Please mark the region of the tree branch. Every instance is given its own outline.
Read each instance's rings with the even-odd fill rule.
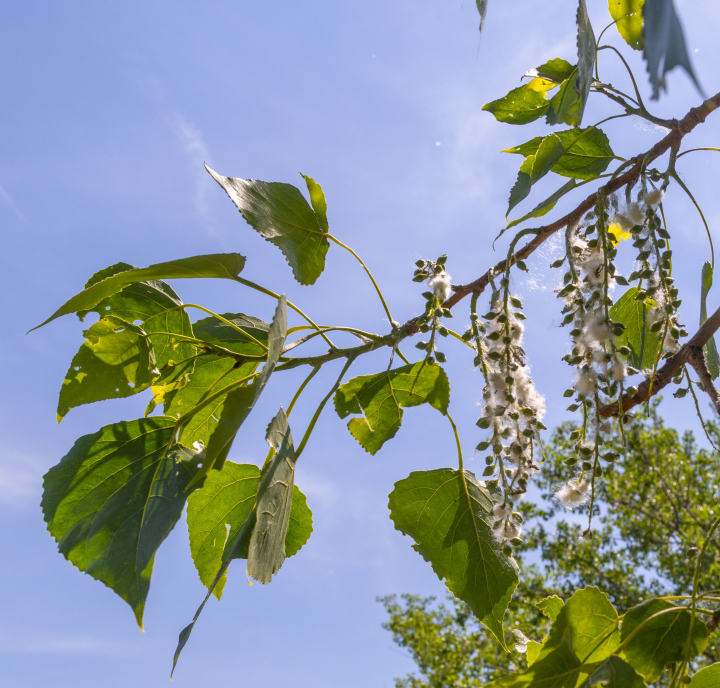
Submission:
[[[684,345],[658,370],[653,378],[647,379],[639,385],[637,394],[631,396],[625,393],[622,398],[622,408],[624,412],[635,406],[646,401],[666,386],[685,363],[689,363],[695,367],[693,360],[697,361],[699,356],[702,360],[703,366],[707,373],[707,369],[704,359],[703,347],[720,327],[720,307],[703,324],[692,338]],[[704,387],[713,400],[716,408],[720,414],[720,400],[708,373],[707,376],[710,380],[710,384],[706,387],[702,374],[698,372]],[[619,411],[618,401],[605,406],[599,410],[599,415],[603,417],[609,417],[617,415]]]

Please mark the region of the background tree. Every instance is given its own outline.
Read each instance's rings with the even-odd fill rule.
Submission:
[[[594,508],[600,524],[589,541],[582,540],[582,520],[564,510],[554,496],[566,472],[566,462],[573,456],[571,435],[576,426],[566,423],[555,430],[546,448],[546,459],[537,484],[541,499],[536,503],[525,503],[523,510],[528,526],[527,537],[521,547],[522,582],[509,608],[507,641],[511,644],[531,629],[537,642],[551,625],[536,604],[555,594],[566,600],[578,587],[598,586],[622,613],[653,596],[691,594],[693,568],[699,544],[717,516],[720,491],[719,458],[715,451],[699,448],[691,431],[680,435],[664,423],[654,402],[627,435],[627,447],[617,435],[620,458],[613,463]],[[526,665],[524,640],[512,654],[501,652],[464,603],[450,597],[445,604],[435,604],[435,598],[403,595],[400,602],[395,595],[380,599],[390,617],[384,625],[399,646],[410,652],[421,674],[395,680],[398,688],[481,686]],[[702,565],[703,588],[712,588],[720,578],[720,559],[710,556]],[[708,628],[713,630],[698,666],[718,661],[716,622],[710,618]],[[711,440],[716,444],[720,438],[718,424],[709,421],[707,428]],[[577,514],[587,514],[588,505],[578,507]],[[656,685],[668,685],[667,674]],[[712,546],[717,553],[717,541]]]

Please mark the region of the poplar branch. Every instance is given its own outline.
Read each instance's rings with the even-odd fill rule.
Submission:
[[[710,396],[716,408],[720,414],[720,398],[713,384],[704,359],[703,347],[720,327],[720,307],[703,324],[691,339],[678,350],[662,367],[658,369],[654,377],[647,379],[638,386],[638,392],[632,396],[625,394],[622,398],[622,408],[624,412],[635,406],[646,401],[665,387],[686,363],[691,363],[700,376],[703,387]],[[603,417],[609,417],[617,415],[619,411],[619,405],[617,401],[602,407],[599,411],[599,415]],[[709,386],[699,371],[695,364],[703,368],[709,381]],[[702,367],[698,362],[702,360]]]

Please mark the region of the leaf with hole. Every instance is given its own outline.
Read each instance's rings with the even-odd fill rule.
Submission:
[[[58,422],[74,407],[103,400],[129,397],[150,387],[157,374],[154,354],[147,335],[142,329],[111,315],[100,320],[85,331],[86,340],[72,361],[61,388],[57,411]]]
[[[248,223],[268,241],[279,247],[291,267],[295,279],[302,284],[309,285],[315,282],[324,269],[326,255],[329,247],[325,200],[319,185],[309,178],[305,178],[315,208],[310,205],[296,186],[284,183],[249,180],[221,176],[206,166],[207,170],[228,195]]]
[[[420,362],[380,373],[354,378],[339,388],[334,397],[335,409],[341,419],[353,414],[364,414],[364,418],[354,418],[349,421],[348,428],[364,449],[374,455],[386,441],[394,437],[402,422],[403,409],[428,403],[442,413],[447,414],[450,389],[447,377],[441,366]]]
[[[390,516],[397,530],[411,537],[416,543],[413,547],[420,553],[455,596],[467,603],[478,618],[505,648],[503,618],[518,581],[517,567],[514,561],[499,550],[499,546],[491,530],[493,502],[485,489],[471,472],[446,468],[411,473],[407,478],[396,483],[389,497]]]
[[[83,291],[71,298],[52,315],[33,330],[43,326],[57,318],[70,313],[89,311],[103,300],[115,294],[130,284],[152,280],[196,278],[212,278],[235,279],[244,267],[245,258],[236,252],[227,254],[212,254],[180,259],[157,264],[141,269],[135,268],[121,271],[92,284]]]
[[[618,31],[627,44],[636,50],[643,50],[643,15],[642,11],[645,0],[608,0],[608,4],[610,15],[615,21],[615,25]]]
[[[192,557],[203,585],[210,587],[221,569],[223,552],[226,542],[232,540],[253,510],[261,472],[254,464],[237,464],[227,460],[222,471],[210,470],[202,487],[194,492],[188,500],[187,519]],[[305,495],[294,485],[287,535],[285,541],[285,556],[290,557],[297,553],[309,538],[312,532],[312,513],[307,505]],[[215,585],[213,593],[220,600],[226,580],[226,571]]]
[[[152,417],[105,426],[95,434],[81,437],[66,456],[44,476],[42,510],[50,533],[57,540],[60,552],[78,568],[111,588],[132,607],[138,623],[142,628],[142,619],[156,551],[180,518],[188,494],[186,490],[195,470],[193,451],[174,451],[175,420],[164,417]]]

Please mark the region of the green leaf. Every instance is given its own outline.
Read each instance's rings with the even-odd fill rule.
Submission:
[[[693,70],[687,50],[682,28],[672,0],[653,0],[643,5],[644,32],[644,43],[643,56],[646,62],[653,91],[652,99],[658,99],[660,90],[667,90],[665,75],[677,66],[683,67],[701,93],[702,91]]]
[[[148,389],[157,373],[154,354],[146,333],[140,328],[113,316],[108,316],[100,320],[85,331],[86,340],[72,360],[61,389],[57,411],[58,423],[74,407],[103,400],[127,397]]]
[[[547,98],[546,91],[555,86],[552,82],[536,78],[529,83],[512,90],[504,97],[486,104],[482,109],[491,112],[495,117],[497,121],[519,125],[525,124],[537,120],[546,113],[549,102]]]
[[[707,320],[707,296],[709,291],[712,286],[713,276],[713,269],[711,264],[707,261],[703,264],[701,279],[700,326]],[[714,337],[713,335],[707,343],[704,348],[707,365],[712,378],[716,379],[720,373],[720,361]]]
[[[658,334],[651,332],[646,318],[649,308],[655,303],[650,299],[640,301],[636,300],[637,288],[631,286],[612,307],[609,311],[609,315],[612,320],[622,323],[625,327],[624,333],[615,339],[618,346],[625,345],[631,349],[631,353],[627,359],[630,364],[639,370],[653,368],[660,348],[660,340]]]
[[[587,587],[575,592],[560,611],[537,658],[526,672],[510,675],[488,684],[488,688],[574,688],[581,685],[597,669],[597,664],[611,656],[619,646],[620,640],[617,612],[604,593],[594,587]]]
[[[700,670],[693,676],[689,684],[689,688],[717,688],[720,684],[720,663],[715,663]]]
[[[534,606],[540,610],[544,615],[554,622],[557,618],[565,603],[558,595],[552,595],[534,603]]]
[[[252,361],[239,365],[234,359],[209,355],[203,355],[196,359],[194,369],[187,382],[181,388],[169,391],[164,394],[164,415],[178,418],[209,397],[227,388],[227,393],[217,396],[190,417],[183,425],[180,440],[185,446],[192,446],[197,440],[207,446],[220,418],[227,395],[237,388],[237,383],[255,371],[261,361]]]
[[[412,473],[405,479],[397,482],[389,498],[390,515],[397,530],[411,537],[416,543],[413,547],[429,562],[437,575],[454,595],[468,604],[476,616],[507,650],[503,632],[503,617],[518,581],[517,569],[514,561],[501,552],[491,530],[493,504],[489,495],[470,472],[446,468]]]
[[[180,518],[187,496],[186,489],[195,469],[194,453],[171,451],[176,421],[163,417],[154,417],[109,425],[94,434],[81,437],[66,456],[45,475],[42,508],[50,532],[58,543],[60,552],[78,568],[111,588],[133,608],[138,623],[142,628],[142,618],[156,551]]]
[[[268,427],[266,438],[268,442],[276,451],[270,462],[263,468],[257,492],[256,505],[257,522],[253,530],[249,545],[247,572],[249,576],[264,584],[270,583],[273,576],[279,571],[286,557],[286,541],[292,504],[296,457],[292,437],[285,412],[282,407]]]
[[[269,328],[269,324],[257,318],[240,313],[225,313],[221,316],[243,330],[246,335],[214,317],[204,318],[193,324],[194,336],[211,344],[220,346],[235,353],[247,356],[265,356],[266,349],[253,342],[251,337],[261,342],[266,346]]]
[[[575,179],[572,179],[564,185],[548,198],[543,201],[539,204],[530,212],[518,219],[511,221],[500,233],[496,239],[500,237],[506,230],[523,222],[531,218],[537,218],[543,216],[552,210],[560,198],[574,189],[576,185]]]
[[[240,211],[244,219],[267,240],[279,247],[292,269],[295,279],[303,285],[313,284],[323,271],[329,244],[327,237],[327,219],[325,215],[324,198],[320,202],[321,188],[312,180],[308,181],[311,197],[321,211],[320,215],[313,209],[298,189],[290,184],[241,179],[221,176],[206,166],[209,173],[225,191]]]
[[[626,43],[636,50],[643,50],[643,20],[642,9],[644,4],[644,0],[608,0],[609,13],[616,22],[616,28]]]
[[[287,539],[292,508],[295,455],[286,415],[282,409],[269,425],[266,436],[268,443],[278,451],[263,468],[261,472],[255,501],[245,519],[227,540],[222,553],[221,565],[191,623],[181,631],[174,657],[171,678],[179,657],[191,634],[195,624],[214,589],[225,577],[228,566],[233,559],[248,558],[247,573],[266,584],[279,569],[288,554]]]
[[[374,455],[386,441],[394,437],[402,422],[403,409],[427,403],[446,415],[449,402],[449,383],[443,368],[436,364],[431,365],[419,362],[372,375],[356,377],[340,387],[334,397],[335,408],[340,418],[345,418],[351,414],[364,414],[364,418],[352,418],[348,424],[349,431],[367,452]]]
[[[550,101],[546,119],[548,124],[553,125],[565,123],[575,127],[580,126],[593,78],[593,71],[596,45],[593,31],[589,20],[585,0],[579,0],[577,15],[577,33],[578,63],[574,70],[560,85],[558,92]]]
[[[526,657],[528,662],[528,665],[532,665],[538,658],[543,646],[542,643],[531,640],[527,643]]]
[[[281,355],[286,335],[287,325],[286,297],[281,295],[268,334],[268,350],[265,365],[260,375],[252,385],[241,387],[230,392],[225,398],[225,402],[217,425],[209,440],[206,451],[206,459],[202,469],[198,472],[197,481],[212,468],[221,469],[231,447],[234,439],[242,424],[249,414],[266,385]]]
[[[188,503],[187,515],[191,553],[202,584],[209,588],[222,567],[222,556],[226,541],[232,540],[253,509],[260,479],[260,469],[252,464],[237,464],[227,460],[222,471],[210,470],[202,487],[191,494]],[[312,532],[312,513],[307,505],[305,495],[294,485],[288,532],[285,542],[285,556],[290,557],[297,553],[308,540]],[[226,571],[214,586],[213,593],[220,600],[226,580]]]
[[[690,632],[691,614],[685,610],[664,613],[649,622],[650,617],[665,610],[672,609],[675,605],[660,599],[652,599],[634,607],[627,612],[622,627],[622,640],[629,638],[622,651],[622,655],[648,683],[652,683],[660,678],[666,664],[690,659],[701,653],[707,645],[707,634],[705,626],[700,620],[693,624],[692,638],[688,653],[684,650]],[[631,634],[644,622],[647,623],[630,638]]]
[[[552,171],[562,176],[586,180],[594,179],[604,172],[615,157],[607,137],[603,131],[597,128],[588,129],[573,129],[557,132],[552,135],[560,138],[565,152],[552,167]],[[528,158],[537,152],[544,140],[541,136],[513,148],[502,151],[507,153],[518,154]]]
[[[156,264],[142,269],[134,268],[120,272],[92,284],[83,291],[71,298],[50,317],[30,331],[37,329],[57,318],[70,313],[88,311],[92,309],[103,300],[111,296],[130,284],[152,280],[191,278],[217,278],[234,279],[244,267],[245,258],[236,253],[197,256]]]
[[[311,204],[316,217],[321,228],[325,233],[329,232],[329,226],[327,218],[327,202],[323,191],[320,185],[315,182],[315,180],[301,173],[302,176],[306,183],[310,197]]]
[[[130,285],[100,302],[90,309],[101,317],[111,315],[133,324],[140,324],[142,328],[149,336],[155,356],[157,368],[162,369],[169,364],[189,358],[197,351],[184,337],[193,337],[193,332],[189,317],[182,307],[182,301],[168,284],[159,280],[153,280]],[[138,268],[124,263],[119,263],[97,273],[86,283],[86,289],[96,283],[116,274]],[[78,312],[81,321],[89,311]]]
[[[526,76],[538,77],[544,79],[552,81],[558,85],[565,81],[574,73],[575,67],[562,58],[554,58],[536,69],[527,73]]]
[[[645,683],[632,666],[627,663],[617,656],[611,656],[600,664],[587,679],[580,688],[592,688],[592,686],[601,685],[605,688],[645,688]]]
[[[520,168],[516,182],[511,191],[507,215],[520,202],[529,195],[532,185],[548,173],[563,154],[564,150],[563,144],[557,135],[551,134],[542,139],[535,153],[527,156]]]

